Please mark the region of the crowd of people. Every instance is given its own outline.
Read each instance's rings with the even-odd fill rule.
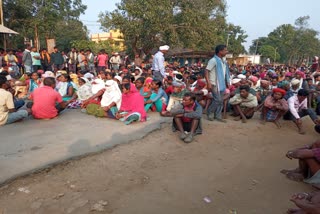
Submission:
[[[34,119],[52,119],[58,116],[60,112],[66,109],[80,109],[84,113],[98,117],[102,117],[121,121],[128,125],[134,122],[143,122],[148,120],[147,112],[159,112],[162,117],[173,117],[172,127],[173,131],[179,131],[179,138],[186,143],[191,143],[196,135],[203,133],[202,118],[223,123],[227,122],[227,114],[244,123],[253,118],[258,118],[262,124],[272,122],[280,129],[282,125],[282,120],[292,121],[297,127],[299,134],[305,134],[302,118],[308,115],[315,125],[315,131],[320,132],[320,82],[319,57],[314,57],[311,67],[304,64],[297,66],[275,65],[255,65],[251,63],[244,65],[233,64],[229,66],[224,57],[228,53],[226,45],[218,45],[215,49],[215,55],[205,65],[200,61],[194,64],[180,66],[178,62],[169,63],[165,61],[165,56],[170,47],[166,45],[160,47],[158,52],[149,60],[145,61],[137,54],[130,64],[129,59],[121,57],[118,53],[112,53],[111,57],[102,49],[96,56],[89,50],[77,50],[73,48],[68,54],[60,53],[56,47],[50,55],[45,48],[39,54],[35,48],[27,46],[24,52],[8,50],[6,54],[2,52],[0,80],[0,125],[10,124],[28,118],[31,114]],[[320,184],[320,143],[315,143],[310,146],[287,152],[287,158],[299,159],[299,168],[294,170],[286,170],[282,171],[288,178],[314,184]],[[316,200],[319,206],[319,195],[308,199],[300,194],[292,199],[295,203],[302,203],[302,200]],[[297,205],[301,208],[288,211],[292,213],[312,213],[302,206]]]

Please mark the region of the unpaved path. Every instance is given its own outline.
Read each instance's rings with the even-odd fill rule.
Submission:
[[[139,141],[117,147],[98,154],[65,163],[43,172],[19,179],[0,189],[0,213],[13,214],[49,214],[72,213],[76,214],[95,213],[134,214],[207,214],[250,213],[265,214],[283,213],[293,205],[289,202],[289,198],[294,192],[311,191],[312,188],[302,183],[298,183],[287,180],[279,171],[284,168],[293,168],[298,164],[285,158],[285,151],[315,141],[318,136],[312,129],[312,123],[307,118],[306,125],[309,133],[304,136],[298,135],[292,123],[284,123],[284,127],[279,130],[273,124],[261,125],[254,120],[245,125],[229,120],[227,124],[204,121],[204,134],[196,137],[196,141],[191,144],[187,145],[179,141],[177,132],[172,134],[170,124],[165,124],[161,130],[156,131]],[[209,199],[210,203],[204,201],[205,196]]]

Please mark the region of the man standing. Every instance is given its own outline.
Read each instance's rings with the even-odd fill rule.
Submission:
[[[61,53],[59,52],[57,47],[54,47],[54,51],[55,52],[51,53],[51,60],[54,67],[54,72],[56,72],[64,67],[64,59]]]
[[[68,53],[69,62],[68,60],[69,67],[69,71],[75,73],[76,73],[77,69],[78,56],[77,51],[74,47],[70,49],[72,50]]]
[[[86,71],[87,59],[84,53],[84,49],[81,49],[78,56],[78,60],[81,71],[84,72]]]
[[[88,49],[86,52],[87,63],[88,65],[89,72],[93,73],[97,73],[95,71],[95,66],[94,61],[95,57],[91,50],[92,49]]]
[[[118,52],[114,53],[114,55],[110,58],[110,62],[112,66],[112,69],[116,71],[120,71],[119,70],[121,62],[121,58]]]
[[[165,62],[164,53],[165,55],[168,51],[170,47],[168,45],[164,45],[159,47],[159,51],[154,55],[152,66],[153,76],[154,79],[163,82],[163,78],[164,80],[166,78],[165,67]]]
[[[141,69],[142,60],[139,55],[140,54],[136,54],[135,56],[134,63],[136,67],[140,67]]]
[[[52,71],[51,60],[50,55],[48,53],[46,48],[43,48],[41,52],[41,63],[44,71]]]
[[[35,47],[32,47],[31,55],[32,57],[32,72],[36,72],[42,68],[41,63],[41,59],[40,54]]]
[[[226,61],[223,59],[226,55],[228,53],[226,45],[218,45],[215,49],[215,56],[211,59],[209,61],[206,69],[205,76],[207,83],[208,90],[211,90],[213,97],[212,103],[209,107],[207,112],[208,120],[212,121],[215,119],[220,122],[227,122],[222,119],[222,114],[221,114],[223,107],[223,96],[226,90],[229,85],[230,79],[229,69]]]
[[[32,61],[31,50],[31,46],[29,45],[27,45],[25,51],[23,53],[22,62],[24,66],[25,72],[26,73],[31,73]]]

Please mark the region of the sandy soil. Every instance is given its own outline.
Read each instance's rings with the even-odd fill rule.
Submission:
[[[19,179],[0,189],[0,214],[44,214],[73,213],[77,214],[88,213],[139,214],[175,214],[214,213],[220,214],[239,213],[249,214],[253,213],[264,214],[284,213],[292,205],[288,200],[293,193],[304,191],[312,191],[311,187],[304,184],[287,180],[279,171],[284,168],[294,168],[297,163],[284,158],[287,150],[315,141],[318,136],[313,130],[310,120],[306,118],[307,135],[302,136],[297,133],[295,127],[289,122],[283,122],[284,127],[279,130],[272,124],[260,125],[255,119],[243,125],[239,122],[229,120],[227,124],[204,121],[204,134],[196,137],[192,144],[187,145],[178,140],[178,133],[172,133],[170,125],[166,123],[162,129],[152,133],[140,141],[120,146],[104,152],[77,160],[68,162],[42,172]],[[206,196],[209,202],[203,201]]]

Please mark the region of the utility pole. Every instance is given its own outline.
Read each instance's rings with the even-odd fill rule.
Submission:
[[[3,13],[3,2],[4,1],[0,0],[0,11],[1,15],[0,16],[1,20],[0,24],[3,25],[4,25],[4,20],[3,16],[4,18]]]
[[[3,8],[3,2],[4,1],[0,0],[0,14],[1,12],[0,17],[1,21],[0,22],[1,25],[4,25],[4,21]],[[6,40],[6,35],[4,32],[3,36],[4,42],[4,48],[3,46],[4,50],[6,50],[6,45],[7,47]]]
[[[259,40],[257,40],[256,45],[256,47],[254,55],[253,64],[255,64],[255,58],[257,54],[258,46]]]
[[[276,46],[275,50],[274,61],[274,66],[276,62],[276,58],[277,50],[278,48]]]

